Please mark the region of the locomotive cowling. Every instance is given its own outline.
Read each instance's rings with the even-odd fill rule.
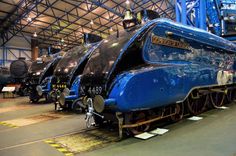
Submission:
[[[68,88],[67,88],[63,90],[63,91],[60,95],[58,101],[61,106],[65,108],[69,108],[71,107],[73,109],[80,109],[79,113],[80,111],[81,113],[81,109],[84,107],[81,105],[77,106],[78,102],[80,102],[81,98],[80,100],[80,95],[78,90],[80,83],[80,76],[77,76],[73,83],[72,84],[69,90]],[[72,104],[71,105],[71,106],[68,105]],[[76,111],[78,110],[73,110]]]
[[[56,68],[54,72],[54,77],[52,80],[52,87],[54,88],[53,93],[54,91],[57,95],[57,100],[56,100],[59,104],[60,107],[64,109],[72,109],[76,111],[78,111],[75,109],[79,109],[79,113],[81,110],[79,103],[80,105],[80,100],[79,87],[80,79],[79,75],[83,72],[84,67],[86,64],[88,59],[92,53],[99,43],[98,41],[97,43],[95,43],[84,45],[77,47],[76,47],[67,53],[59,63]],[[64,70],[67,69],[67,71]]]
[[[167,117],[177,115],[175,111],[182,107],[182,103],[186,100],[190,103],[188,107],[191,113],[199,113],[203,110],[205,106],[200,107],[201,103],[195,99],[202,99],[205,104],[209,95],[212,101],[217,103],[213,96],[216,92],[223,96],[229,88],[235,88],[235,75],[236,45],[231,42],[202,30],[182,25],[166,19],[159,19],[150,21],[141,28],[137,30],[133,33],[127,32],[130,36],[123,45],[119,40],[109,40],[101,45],[89,60],[81,77],[80,87],[85,92],[89,99],[88,102],[90,112],[87,114],[93,114],[94,117],[99,116],[106,119],[106,114],[112,114],[119,113],[124,114],[128,112],[140,112],[146,110],[161,109],[174,105],[176,110]],[[91,96],[86,89],[97,85],[93,83],[87,85],[86,81],[95,82],[95,76],[88,81],[88,75],[98,75],[105,72],[103,79],[105,87],[101,94]],[[116,50],[109,51],[109,48],[103,48],[113,44],[119,45]],[[199,110],[191,110],[191,103],[194,107],[199,105]],[[103,63],[108,65],[98,66],[99,59],[103,61]],[[111,56],[105,58],[109,61],[104,60],[104,55]]]
[[[60,56],[55,57],[51,56],[50,57],[42,58],[40,60],[33,62],[33,63],[29,71],[29,75],[30,79],[29,78],[30,89],[29,87],[30,92],[29,99],[34,103],[38,102],[41,98],[45,97],[46,101],[47,102],[51,102],[52,100],[50,93],[51,89],[51,81],[53,77],[52,78],[52,73],[54,69],[58,62],[61,58]]]

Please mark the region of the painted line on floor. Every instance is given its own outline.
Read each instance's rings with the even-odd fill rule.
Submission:
[[[4,113],[12,111],[22,110],[31,108],[33,106],[31,105],[20,105],[16,106],[6,107],[0,108],[0,113]]]
[[[66,149],[68,148],[63,147],[61,144],[57,143],[53,140],[45,140],[47,141],[43,141],[48,144],[57,150],[62,153],[66,156],[74,156],[74,153],[73,153],[68,150]]]
[[[12,128],[18,128],[18,126],[10,123],[4,122],[0,122],[0,125],[6,126]]]
[[[51,147],[52,146],[59,149],[61,146],[65,148],[72,153],[76,154],[85,152],[97,149],[102,148],[111,144],[112,143],[116,142],[119,140],[116,132],[112,132],[105,130],[95,129],[93,130],[88,130],[81,133],[80,133],[58,137],[50,139],[47,143],[51,143]],[[62,150],[64,150],[65,149],[60,149]]]
[[[81,131],[75,131],[63,134],[61,134],[51,137],[44,138],[36,140],[23,143],[15,145],[8,146],[0,148],[0,151],[7,150],[20,147],[29,145],[41,142],[44,142],[45,140],[54,139],[58,137],[62,137],[64,136],[76,134],[81,133],[87,131],[94,130],[95,128],[88,129],[86,128],[84,129],[79,130]]]
[[[5,99],[0,98],[0,102],[6,102],[11,100]]]
[[[12,127],[21,127],[30,125],[46,121],[62,118],[70,115],[66,114],[54,113],[43,113],[45,114],[34,115],[36,116],[31,116],[23,118],[21,118],[9,120],[4,121],[0,122],[0,126],[1,125]]]

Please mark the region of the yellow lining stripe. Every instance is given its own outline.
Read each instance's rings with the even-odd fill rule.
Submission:
[[[12,128],[18,128],[18,126],[8,123],[4,122],[0,122],[0,125],[6,126]]]
[[[73,153],[69,151],[61,145],[52,140],[45,140],[44,142],[48,144],[56,149],[60,152],[64,154],[66,156],[74,156],[74,154]]]

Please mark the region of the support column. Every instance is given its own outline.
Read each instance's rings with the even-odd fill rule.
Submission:
[[[181,22],[180,11],[179,6],[178,8],[179,3],[178,0],[176,0],[175,8],[176,16],[176,22]]]
[[[1,47],[3,48],[2,51],[3,49],[3,54],[2,59],[3,57],[2,62],[3,60],[3,66],[6,66],[6,62],[7,60],[6,61],[7,57],[6,47],[5,46]]]
[[[195,27],[199,28],[199,8],[197,6],[195,9]]]
[[[199,20],[200,24],[200,28],[204,30],[208,29],[206,27],[206,1],[204,0],[200,0],[200,22]]]
[[[222,36],[226,34],[227,33],[225,27],[226,29],[225,24],[224,17],[224,13],[222,10],[220,13],[221,18],[220,23],[221,21],[221,34]]]
[[[182,10],[181,21],[182,24],[187,25],[187,13],[186,0],[181,0],[181,6]]]
[[[31,55],[31,60],[34,61],[38,58],[39,54],[38,40],[36,39],[31,39],[31,52],[32,50]]]

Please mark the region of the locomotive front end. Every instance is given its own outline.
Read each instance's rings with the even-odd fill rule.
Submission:
[[[28,78],[29,86],[29,90],[30,94],[29,95],[30,101],[34,102],[32,103],[38,102],[38,101],[43,95],[47,96],[47,94],[50,90],[50,85],[51,77],[45,77],[45,74],[53,60],[53,58],[51,57],[46,57],[44,58],[39,58],[34,62],[32,64],[29,70],[29,80]]]

